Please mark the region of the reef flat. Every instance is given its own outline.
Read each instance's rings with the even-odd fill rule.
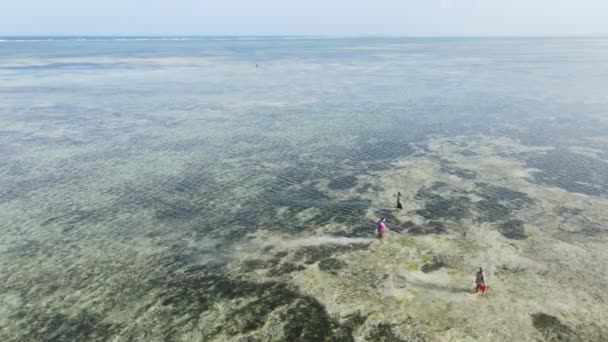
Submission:
[[[603,39],[448,39],[386,38],[217,40],[203,38],[186,41],[66,41],[0,42],[0,341],[608,341],[608,248],[608,134],[606,84],[608,46]],[[484,267],[490,291],[484,296],[473,294],[475,271]],[[390,231],[381,241],[373,235],[378,218],[385,217]],[[398,191],[403,208],[395,209]]]

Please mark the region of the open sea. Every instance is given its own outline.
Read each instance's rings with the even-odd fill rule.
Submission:
[[[379,38],[269,37],[0,37],[0,341],[608,341],[608,38]],[[489,291],[484,295],[474,293],[475,272],[483,266]],[[382,239],[375,238],[376,221],[385,216],[390,232]],[[398,191],[403,209],[395,209]]]

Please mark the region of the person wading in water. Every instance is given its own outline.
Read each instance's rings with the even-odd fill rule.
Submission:
[[[403,209],[402,205],[400,201],[401,194],[402,193],[398,192],[397,197],[397,201],[396,208],[399,209]]]
[[[476,275],[476,281],[475,279],[476,287],[475,292],[477,293],[482,292],[480,293],[485,294],[487,288],[485,282],[485,275],[482,268],[480,266],[479,270]]]
[[[382,239],[384,235],[388,230],[387,226],[386,225],[386,220],[385,218],[381,218],[377,225],[377,227],[376,232],[379,239]]]

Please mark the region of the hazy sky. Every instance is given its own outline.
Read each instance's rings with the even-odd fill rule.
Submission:
[[[608,35],[608,0],[218,0],[214,1],[206,0],[0,0],[0,35],[406,35],[411,36],[444,35]]]

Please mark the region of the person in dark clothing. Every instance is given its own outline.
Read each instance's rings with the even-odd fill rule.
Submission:
[[[398,192],[397,197],[397,201],[396,208],[399,209],[403,209],[403,207],[400,201],[401,194],[402,193]]]

